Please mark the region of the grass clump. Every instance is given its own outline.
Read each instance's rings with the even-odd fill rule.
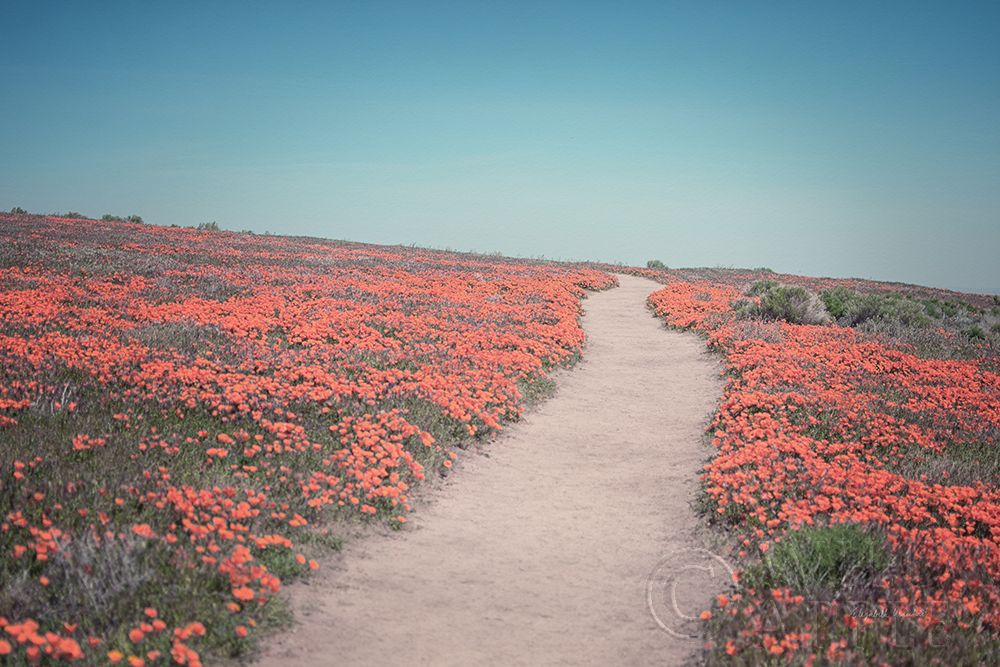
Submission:
[[[743,581],[746,586],[758,589],[770,589],[786,587],[820,599],[835,596],[842,590],[863,587],[879,578],[890,564],[890,556],[882,538],[856,524],[838,524],[832,526],[803,528],[789,533],[779,542],[775,543],[767,557],[744,573]]]

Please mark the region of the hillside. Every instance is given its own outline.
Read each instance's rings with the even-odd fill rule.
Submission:
[[[399,524],[406,520],[410,488],[426,476],[445,472],[467,441],[486,436],[520,414],[526,396],[545,392],[550,368],[573,361],[584,342],[577,315],[584,288],[610,288],[614,279],[595,270],[419,250],[109,222],[8,215],[0,219],[0,412],[4,443],[0,466],[1,620],[20,654],[71,658],[112,652],[182,656],[192,665],[201,653],[242,654],[271,613],[282,581],[310,570],[312,556],[338,541],[321,527],[340,514]]]
[[[289,615],[281,587],[309,572],[342,543],[344,525],[406,528],[414,488],[429,477],[446,476],[466,449],[486,442],[554,389],[551,373],[589,355],[581,318],[588,292],[615,288],[622,272],[655,280],[647,307],[669,327],[699,335],[724,364],[727,384],[706,436],[714,447],[696,494],[701,518],[727,546],[723,555],[741,574],[701,615],[708,664],[865,663],[978,664],[996,655],[1000,633],[1000,305],[996,297],[890,283],[781,275],[766,270],[658,269],[535,261],[402,247],[46,216],[0,214],[0,637],[0,659],[11,664],[65,660],[193,664],[222,656],[245,656]],[[567,443],[585,426],[565,420]],[[599,345],[629,345],[615,332]],[[646,386],[649,402],[666,401]]]

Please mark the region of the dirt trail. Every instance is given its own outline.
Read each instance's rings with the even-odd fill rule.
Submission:
[[[343,555],[312,583],[291,589],[298,624],[273,642],[261,665],[667,665],[680,663],[699,644],[664,633],[646,607],[647,576],[667,554],[698,545],[697,521],[690,507],[701,465],[709,453],[702,439],[703,428],[721,390],[718,367],[695,336],[666,330],[645,308],[645,297],[660,286],[638,278],[620,275],[620,288],[592,295],[585,301],[587,346],[579,366],[558,376],[558,392],[484,449],[485,455],[468,454],[401,531],[370,536],[350,542]],[[704,609],[713,593],[712,586],[696,587],[694,605]]]

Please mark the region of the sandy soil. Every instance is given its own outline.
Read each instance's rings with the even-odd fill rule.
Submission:
[[[681,568],[693,573],[703,566],[684,561],[702,542],[691,506],[700,467],[710,452],[701,435],[721,391],[718,366],[695,336],[666,330],[645,308],[645,296],[659,286],[649,281],[621,275],[621,287],[586,299],[584,325],[589,340],[582,362],[557,377],[557,393],[483,449],[484,454],[461,457],[455,473],[431,492],[403,531],[370,535],[351,541],[343,553],[310,582],[290,588],[298,624],[272,643],[261,665],[677,665],[700,645],[664,630],[677,620],[651,615],[646,592],[655,571],[659,587]],[[704,609],[721,582],[692,583],[690,577],[678,601],[685,614]]]

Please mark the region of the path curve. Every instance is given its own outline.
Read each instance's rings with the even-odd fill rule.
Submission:
[[[667,330],[645,307],[645,297],[660,286],[648,280],[619,275],[620,288],[588,296],[583,324],[589,340],[582,360],[574,369],[558,374],[558,392],[484,449],[484,455],[465,454],[453,474],[400,532],[374,535],[350,542],[342,556],[319,577],[291,588],[297,624],[272,642],[260,665],[667,665],[680,663],[699,643],[676,639],[659,627],[646,606],[646,578],[667,553],[698,545],[698,522],[691,509],[700,468],[711,451],[703,442],[703,428],[720,395],[719,367],[696,336]],[[706,609],[713,590],[698,590]]]

